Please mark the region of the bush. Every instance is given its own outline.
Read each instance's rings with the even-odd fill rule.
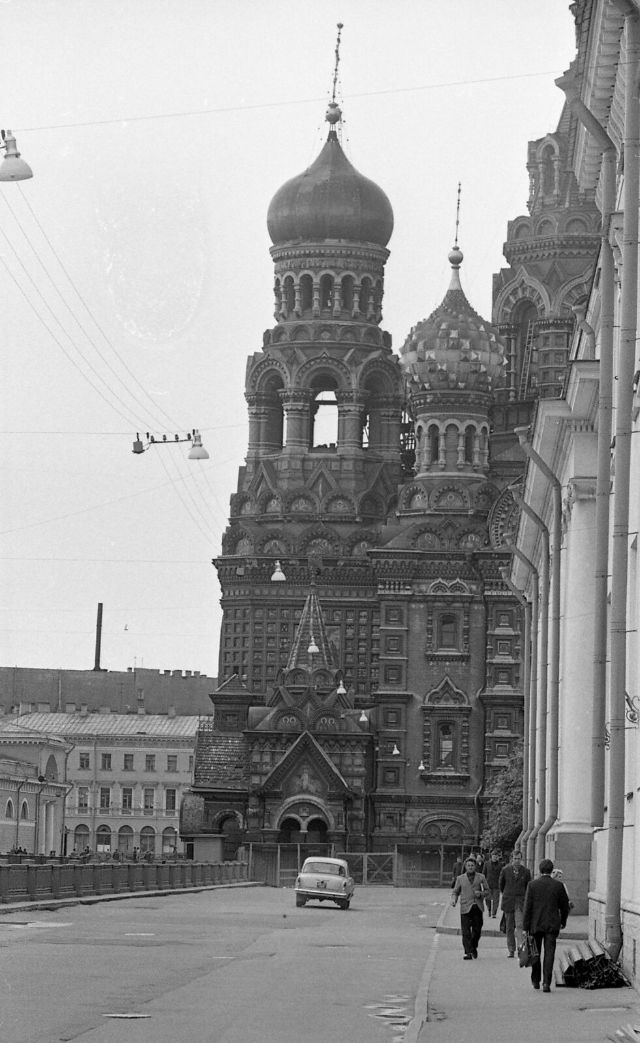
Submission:
[[[508,766],[493,776],[486,787],[483,802],[485,827],[481,835],[482,848],[489,849],[496,847],[506,850],[512,848],[523,829],[523,751],[521,743],[514,751]]]

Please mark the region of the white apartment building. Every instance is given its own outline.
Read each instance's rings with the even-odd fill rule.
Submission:
[[[178,832],[179,812],[182,794],[192,783],[195,738],[199,718],[194,716],[100,713],[28,713],[15,719],[23,727],[62,738],[71,748],[67,756],[67,783],[70,788],[66,799],[63,853],[81,853],[88,848],[98,855],[118,854],[123,857],[132,857],[135,851],[160,857],[183,851]]]

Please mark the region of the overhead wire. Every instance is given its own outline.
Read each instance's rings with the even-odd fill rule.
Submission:
[[[96,328],[117,359],[133,382],[150,401],[154,410],[172,426],[178,426],[173,418],[157,403],[152,398],[116,348],[88,305],[39,219],[22,188],[19,182],[17,186],[25,205],[72,289]],[[99,350],[92,339],[84,330],[78,319],[74,316],[76,321],[100,356],[119,381],[123,383],[122,379],[115,371]],[[10,210],[12,210],[11,205],[7,202]]]
[[[17,128],[22,133],[103,126],[117,124],[230,113],[313,104],[325,101],[324,97],[313,97],[301,99],[288,99],[277,101],[258,102],[242,105],[233,105],[132,116],[113,117],[101,120],[92,120]],[[475,86],[509,81],[556,76],[563,71],[557,68],[552,70],[463,80],[443,81],[435,83],[350,93],[346,96],[346,100],[425,91],[457,87]]]
[[[27,231],[5,195],[3,197],[10,213],[50,284],[65,308],[104,364],[132,400],[153,419],[153,424],[146,421],[144,426],[152,427],[157,423],[159,414],[164,416],[172,426],[176,426],[169,414],[157,405],[121,357],[95,317],[79,291],[29,202],[21,190],[21,195],[31,216],[72,289],[107,344],[136,385],[151,403],[152,410],[158,410],[155,417],[149,407],[124,381],[99,347],[85,326],[74,312],[31,240]],[[4,238],[34,290],[77,353],[96,378],[124,409],[131,408],[112,387],[87,357],[56,314],[26,267],[10,239],[0,226]],[[130,414],[126,414],[112,402],[77,363],[34,307],[28,296],[3,259],[6,269],[27,302],[71,363],[103,400],[134,428],[141,426],[139,418],[134,420]],[[205,533],[201,521],[208,527],[210,523],[205,513],[195,499],[188,484],[182,487],[192,503],[190,507],[172,480],[173,488],[194,523],[207,539],[211,539],[211,533]],[[180,480],[185,481],[194,474],[187,476],[175,465]],[[167,477],[171,478],[170,472],[163,459],[162,465]],[[196,484],[206,509],[207,505],[203,493]]]

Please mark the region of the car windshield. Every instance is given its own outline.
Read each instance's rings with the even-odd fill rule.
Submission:
[[[344,876],[345,872],[342,866],[330,863],[319,861],[305,863],[304,872],[331,875],[337,875]]]

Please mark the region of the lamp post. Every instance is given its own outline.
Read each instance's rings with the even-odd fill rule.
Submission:
[[[175,433],[172,440],[165,434],[158,438],[148,432],[146,434],[144,443],[139,433],[136,433],[136,438],[133,444],[132,452],[136,455],[140,455],[148,450],[153,446],[169,444],[191,443],[191,448],[188,454],[188,459],[194,460],[209,459],[209,454],[202,443],[202,437],[200,431],[194,428],[191,432],[182,437]]]
[[[0,167],[0,181],[19,181],[29,179],[33,177],[33,172],[27,163],[22,159],[20,154],[17,149],[16,140],[11,130],[1,130],[0,134],[2,141],[0,148],[5,151],[5,155]]]

